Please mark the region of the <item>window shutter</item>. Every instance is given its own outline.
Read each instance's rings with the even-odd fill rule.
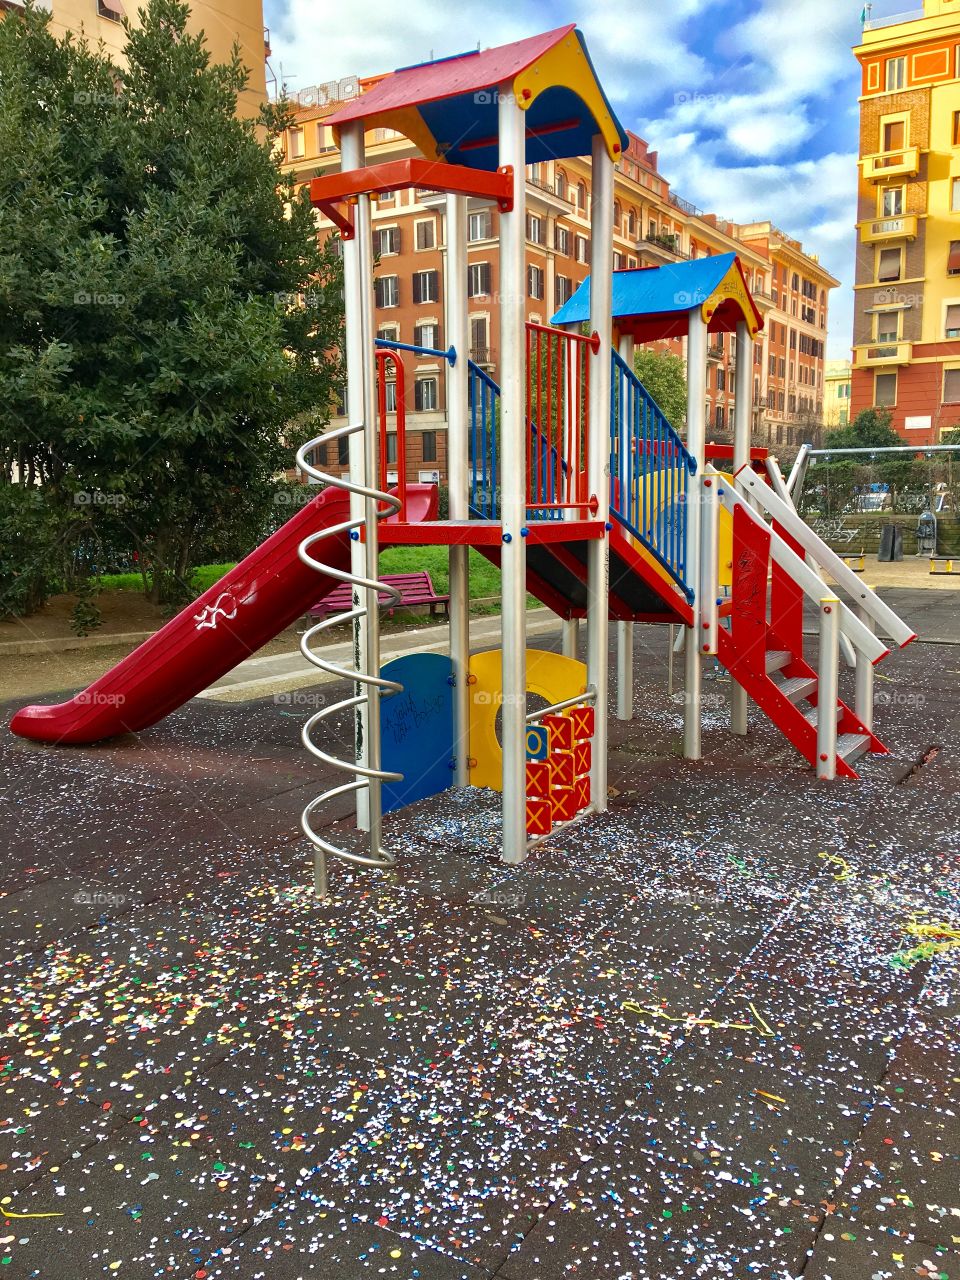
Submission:
[[[952,304],[947,306],[946,315],[945,328],[947,337],[955,337],[960,336],[960,304]]]
[[[948,261],[948,271],[952,274],[960,273],[960,241],[952,241],[950,245]]]

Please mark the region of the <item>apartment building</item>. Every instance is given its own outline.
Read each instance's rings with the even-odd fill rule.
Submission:
[[[194,34],[203,31],[213,62],[229,61],[234,43],[239,45],[241,58],[249,73],[248,84],[240,99],[239,110],[241,115],[252,116],[257,114],[266,96],[266,59],[269,55],[269,34],[264,27],[262,0],[220,0],[219,4],[207,0],[190,0],[189,31]],[[102,43],[117,62],[123,60],[126,37],[122,23],[125,17],[138,26],[142,0],[35,0],[36,6],[51,13],[51,29],[58,37],[67,32],[85,35],[92,46]],[[24,7],[20,0],[0,0],[0,10],[15,11]]]
[[[632,134],[615,176],[614,269],[653,267],[734,250],[740,255],[748,282],[765,317],[765,330],[754,349],[754,440],[783,449],[795,448],[819,429],[822,413],[824,355],[829,291],[839,283],[800,244],[767,221],[741,226],[705,213],[675,194],[659,169],[659,157],[642,138]],[[445,264],[444,196],[420,190],[378,197],[373,209],[374,246],[378,259],[375,282],[378,336],[441,350],[445,347],[442,324]],[[527,175],[527,320],[546,323],[588,274],[591,186],[590,159],[531,165]],[[472,198],[468,205],[468,285],[471,358],[496,377],[500,343],[497,309],[493,304],[499,285],[498,213],[495,207]],[[408,475],[426,480],[445,475],[445,362],[435,355],[415,359],[406,395]],[[339,155],[327,120],[346,84],[352,95],[377,81],[353,79],[302,91],[296,121],[286,137],[286,166],[304,180],[339,168]],[[736,351],[732,335],[714,335],[710,349],[706,410],[711,438],[732,440]],[[393,130],[379,129],[367,135],[368,161],[372,163],[418,154],[412,143]],[[318,214],[320,235],[334,236],[334,226]],[[387,385],[388,411],[395,403],[396,387]],[[344,457],[324,459],[333,470],[346,462]],[[683,342],[662,344],[682,355]],[[390,437],[389,457],[395,458],[395,441]]]
[[[836,429],[848,425],[850,421],[852,366],[850,361],[838,360],[828,360],[826,366],[824,380],[825,388],[824,392],[823,423],[826,430]]]
[[[910,442],[919,445],[939,441],[944,431],[960,424],[960,0],[926,0],[921,11],[866,22],[861,43],[854,50],[862,71],[856,277],[851,413],[876,405],[890,409],[895,428]]]

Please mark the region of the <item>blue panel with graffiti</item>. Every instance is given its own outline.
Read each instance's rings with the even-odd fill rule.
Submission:
[[[381,701],[382,763],[385,770],[404,774],[402,782],[382,784],[383,811],[391,812],[438,793],[453,785],[454,732],[452,666],[449,657],[432,653],[416,653],[396,659],[382,667],[381,675],[403,685],[403,691]]]

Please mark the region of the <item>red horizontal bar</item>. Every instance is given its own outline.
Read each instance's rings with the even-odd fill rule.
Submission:
[[[313,178],[310,184],[311,202],[325,211],[342,229],[341,220],[351,229],[345,238],[352,238],[352,224],[341,214],[337,216],[330,212],[338,202],[351,200],[362,194],[384,193],[414,187],[478,197],[495,199],[501,211],[509,211],[513,206],[513,173],[510,165],[492,172],[416,157],[411,157]]]
[[[565,120],[525,129],[526,137],[541,137],[579,127],[581,123],[580,118],[570,118]],[[461,141],[458,145],[458,150],[465,151],[483,149],[497,144],[499,140],[496,134],[481,138]]]
[[[590,336],[559,329],[533,321],[525,321],[527,330],[553,335],[569,341],[583,343],[589,345],[594,353],[598,352],[600,344],[599,334],[595,330]]]

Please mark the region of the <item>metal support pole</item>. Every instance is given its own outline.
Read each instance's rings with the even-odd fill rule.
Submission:
[[[701,523],[701,558],[699,587],[700,611],[699,648],[702,656],[716,656],[718,645],[719,612],[718,605],[718,585],[719,509],[718,488],[720,483],[724,483],[721,476],[714,471],[710,474],[696,477],[700,487]]]
[[[839,599],[833,595],[821,599],[819,608],[820,620],[818,681],[817,694],[817,752],[816,773],[818,778],[829,780],[836,778],[837,746],[837,709],[839,693]]]
[[[601,343],[591,370],[589,404],[588,493],[598,501],[595,519],[608,522],[610,478],[609,419],[611,398],[612,282],[614,167],[601,134],[593,137],[592,168],[590,325]],[[588,542],[587,649],[588,684],[596,690],[595,733],[592,746],[591,797],[599,812],[608,809],[609,566],[609,537],[606,529],[602,539]]]
[[[697,462],[697,475],[687,479],[686,521],[687,525],[686,562],[686,577],[696,593],[692,606],[692,625],[687,629],[684,650],[685,684],[684,713],[684,755],[687,760],[701,759],[701,715],[702,665],[699,646],[700,608],[701,507],[698,500],[699,480],[705,465],[705,396],[707,365],[707,325],[698,306],[689,312],[687,354],[687,449]]]
[[[737,361],[735,374],[734,449],[733,464],[734,474],[750,462],[753,403],[753,344],[746,321],[740,320],[737,327]],[[731,679],[730,729],[733,734],[744,737],[747,733],[748,701],[746,692],[736,681]]]
[[[525,332],[525,195],[526,179],[525,114],[516,103],[511,84],[503,84],[499,96],[499,165],[513,167],[513,209],[500,215],[501,407],[502,544],[501,549],[502,593],[502,720],[503,780],[502,800],[503,862],[521,863],[527,854],[525,757],[526,735],[526,545],[525,536],[527,489],[525,433],[526,405]]]
[[[363,421],[367,430],[349,436],[349,474],[352,483],[362,485],[366,482],[366,437],[377,438],[372,418],[375,412],[373,334],[372,233],[369,195],[358,198],[355,238],[343,242],[345,345],[347,372],[347,412],[353,422]],[[341,136],[341,165],[344,170],[359,168],[364,164],[364,140],[362,124],[358,122],[346,125]],[[355,711],[355,755],[357,763],[367,767],[370,763],[370,720],[374,702],[366,699]],[[378,616],[378,602],[374,601],[367,617],[354,620],[354,665],[357,670],[366,669],[370,651],[370,621]],[[370,830],[370,812],[374,785],[357,793],[357,826],[362,830]],[[356,539],[350,543],[351,572],[358,577],[367,577],[367,552],[364,543]],[[365,519],[367,505],[362,497],[351,495],[350,514],[352,519]],[[353,691],[357,696],[366,691],[357,683]],[[359,590],[354,590],[354,605],[360,604]]]
[[[868,730],[873,731],[874,717],[874,665],[867,655],[857,648],[855,663],[855,714]],[[877,631],[874,620],[862,605],[855,605],[854,610],[860,620],[873,632]]]
[[[579,634],[580,620],[576,618],[562,620],[562,655],[577,660],[579,653]]]
[[[469,338],[467,293],[467,202],[465,196],[448,194],[446,204],[445,334],[447,344],[457,351],[456,363],[446,371],[447,403],[447,462],[450,520],[466,520],[469,516],[468,452],[469,448]],[[467,546],[450,546],[449,551],[449,591],[450,651],[454,682],[454,781],[459,787],[469,783],[469,691],[467,681],[469,662],[469,551]]]
[[[617,716],[620,721],[628,721],[633,719],[634,684],[634,623],[627,621],[622,621],[617,623]],[[635,341],[632,335],[622,334],[618,342],[619,355],[632,371],[634,366]]]

